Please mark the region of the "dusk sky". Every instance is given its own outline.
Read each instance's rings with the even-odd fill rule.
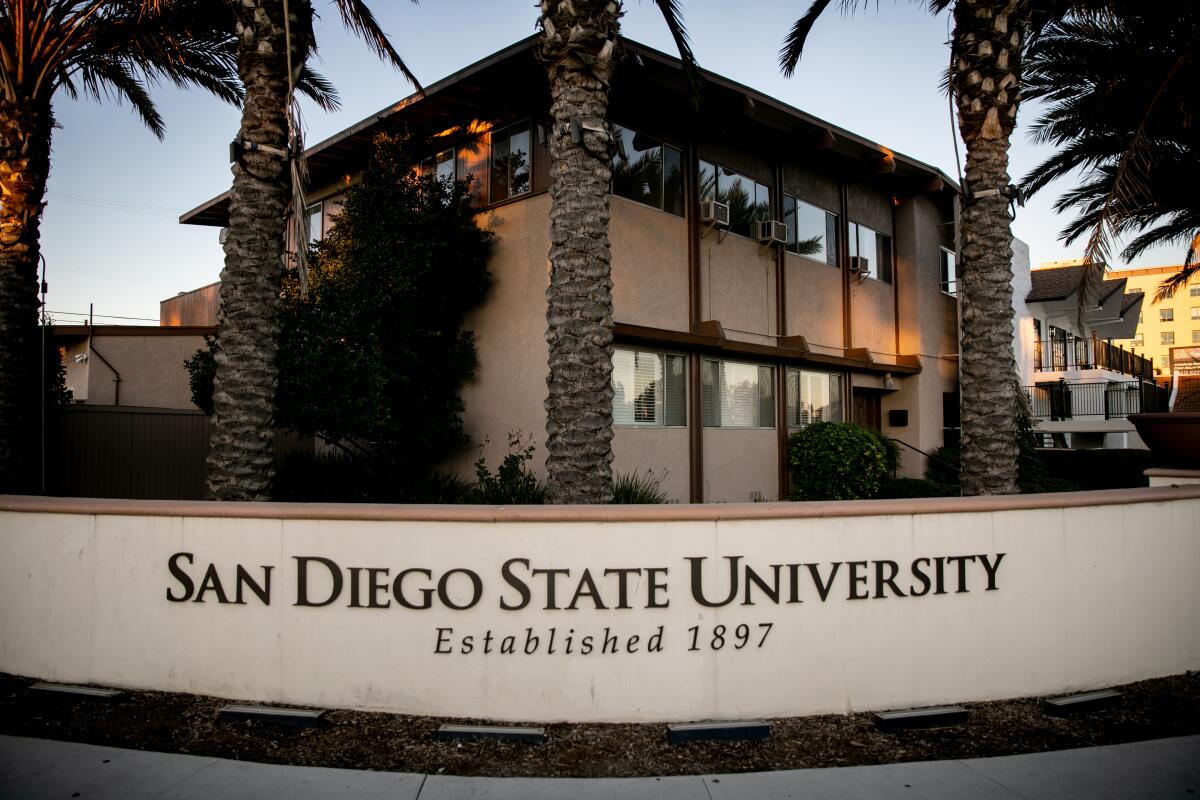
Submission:
[[[160,86],[153,93],[167,125],[166,141],[159,142],[124,105],[57,96],[53,162],[41,240],[48,267],[48,308],[58,324],[79,323],[94,302],[97,324],[156,324],[160,300],[218,280],[223,257],[216,228],[179,225],[178,215],[229,189],[228,144],[238,131],[239,111],[203,93]],[[957,181],[950,110],[939,83],[948,61],[948,15],[931,16],[921,3],[883,3],[847,18],[831,10],[816,26],[795,78],[783,79],[776,60],[783,36],[809,0],[740,3],[685,2],[685,20],[700,65],[941,170]],[[419,6],[397,0],[375,0],[372,9],[411,69],[424,84],[432,83],[534,32],[538,9],[532,0],[424,0]],[[338,87],[343,109],[329,115],[307,102],[304,108],[308,144],[316,143],[410,94],[412,89],[397,72],[374,59],[362,42],[344,29],[331,3],[315,0],[318,11],[319,70]],[[1067,184],[1051,185],[1018,212],[1013,233],[1030,244],[1032,262],[1076,257],[1082,246],[1063,247],[1057,235],[1068,219],[1056,216],[1051,205]],[[673,45],[654,2],[627,2],[622,31],[630,38],[673,54]],[[1025,105],[1011,155],[1010,173],[1015,181],[1049,154],[1029,143],[1024,131],[1038,109]],[[1181,263],[1183,247],[1153,249],[1129,267]]]

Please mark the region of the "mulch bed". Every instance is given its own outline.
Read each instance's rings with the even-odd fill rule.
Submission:
[[[255,721],[218,722],[217,710],[231,701],[204,696],[155,692],[126,692],[121,699],[106,702],[52,697],[28,690],[33,680],[0,673],[0,733],[173,753],[183,753],[267,763],[473,776],[584,777],[623,777],[746,772],[1010,755],[1200,733],[1200,672],[1114,687],[1125,695],[1115,708],[1064,718],[1045,715],[1037,699],[964,704],[970,713],[967,724],[935,729],[878,733],[868,713],[774,719],[770,739],[762,742],[702,742],[670,747],[663,724],[548,724],[543,745],[501,741],[439,741],[433,734],[443,722],[480,722],[341,710],[329,711],[321,728],[299,729]]]

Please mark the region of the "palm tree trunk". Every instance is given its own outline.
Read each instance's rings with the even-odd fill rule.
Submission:
[[[547,410],[547,496],[550,503],[606,503],[612,499],[612,393],[611,382],[613,326],[611,255],[608,238],[611,141],[604,132],[583,130],[579,142],[572,138],[572,123],[600,129],[605,121],[620,11],[618,3],[607,0],[543,0],[541,54],[550,76],[553,125],[551,136],[550,284],[547,290],[549,362]]]
[[[290,173],[287,159],[267,150],[243,149],[235,164],[230,206],[230,226],[225,245],[225,264],[221,279],[213,405],[214,409],[208,466],[210,499],[268,500],[274,473],[273,423],[276,386],[277,312],[285,249],[285,216],[290,196]],[[237,4],[239,46],[237,63],[246,94],[238,140],[286,152],[288,144],[287,109],[288,83],[284,11],[281,0],[245,0]],[[312,9],[306,0],[291,0],[291,45],[293,54],[306,51],[300,39],[309,28],[295,23]]]
[[[36,491],[38,408],[43,393],[39,367],[42,349],[38,336],[38,292],[39,230],[43,199],[49,172],[52,114],[48,103],[15,103],[0,100],[0,279],[0,493],[24,493]]]
[[[1029,22],[1028,0],[958,0],[954,9],[953,65],[951,80],[957,98],[959,126],[966,148],[966,168],[961,227],[962,278],[961,283],[962,334],[960,364],[962,419],[962,488],[965,495],[1017,493],[1016,385],[1012,322],[1011,232],[1007,198],[996,194],[974,197],[1009,185],[1008,151],[1019,102],[1020,52]]]

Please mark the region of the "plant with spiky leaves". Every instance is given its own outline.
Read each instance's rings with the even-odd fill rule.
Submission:
[[[604,130],[611,81],[617,53],[621,3],[610,0],[542,0],[539,25],[543,34],[538,51],[547,69],[551,91],[551,137],[550,284],[547,290],[549,363],[547,410],[547,500],[552,503],[609,503],[612,498],[612,389],[611,384],[613,321],[611,258],[608,235],[612,140]],[[695,86],[694,61],[681,20],[678,0],[656,0]],[[572,121],[584,123],[578,142],[571,137]]]
[[[302,138],[296,115],[290,111],[308,59],[314,50],[312,0],[242,0],[231,4],[236,17],[238,71],[247,94],[237,140],[240,151],[235,163],[219,303],[213,421],[209,459],[209,498],[227,500],[268,500],[274,470],[273,435],[274,399],[277,385],[276,344],[279,328],[277,314],[282,274],[285,268],[285,223],[289,215],[297,222],[291,238],[298,243],[307,242],[307,216],[303,212]],[[363,38],[375,53],[398,68],[412,84],[419,86],[362,0],[334,0],[345,25]]]
[[[1008,152],[1022,92],[1022,57],[1028,45],[1048,24],[1072,11],[1098,13],[1112,4],[1101,0],[929,0],[928,7],[935,14],[951,8],[954,22],[947,84],[957,105],[959,132],[967,148],[960,232],[961,380],[963,493],[968,495],[1017,493],[1017,439],[1013,415],[1015,362],[1012,343],[1011,236],[1008,198],[999,191],[1009,187]],[[785,75],[793,72],[814,22],[834,0],[816,0],[787,36],[780,60]],[[843,10],[855,10],[860,0],[838,0]]]
[[[180,87],[198,86],[231,103],[241,99],[233,64],[228,19],[222,8],[204,0],[0,0],[0,315],[0,492],[31,491],[38,425],[40,343],[37,337],[39,230],[51,160],[54,97],[61,91],[73,98],[82,93],[96,99],[126,100],[150,131],[163,138],[163,122],[150,97],[148,85],[166,80]]]
[[[1032,195],[1053,181],[1082,170],[1082,181],[1056,201],[1055,210],[1077,214],[1062,234],[1067,244],[1086,237],[1085,257],[1092,268],[1081,271],[1085,290],[1079,297],[1093,297],[1116,241],[1133,235],[1120,256],[1129,261],[1154,246],[1171,243],[1186,245],[1184,267],[1161,285],[1156,300],[1171,296],[1200,266],[1200,205],[1195,190],[1200,181],[1200,130],[1195,123],[1200,107],[1195,86],[1200,82],[1200,8],[1193,3],[1143,3],[1124,6],[1109,14],[1076,16],[1051,25],[1028,53],[1025,96],[1045,100],[1048,105],[1031,130],[1032,140],[1058,146],[1058,151],[1024,177],[1023,190]]]

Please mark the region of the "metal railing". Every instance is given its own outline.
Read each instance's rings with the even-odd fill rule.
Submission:
[[[1070,369],[1105,369],[1147,380],[1154,380],[1153,365],[1151,360],[1099,339],[1090,339],[1069,335],[1036,341],[1034,353],[1036,371],[1064,371]]]
[[[1061,380],[1024,387],[1030,399],[1034,418],[1055,421],[1080,417],[1097,416],[1105,419],[1124,418],[1131,414],[1167,411],[1169,393],[1167,389],[1148,381],[1072,383]]]

